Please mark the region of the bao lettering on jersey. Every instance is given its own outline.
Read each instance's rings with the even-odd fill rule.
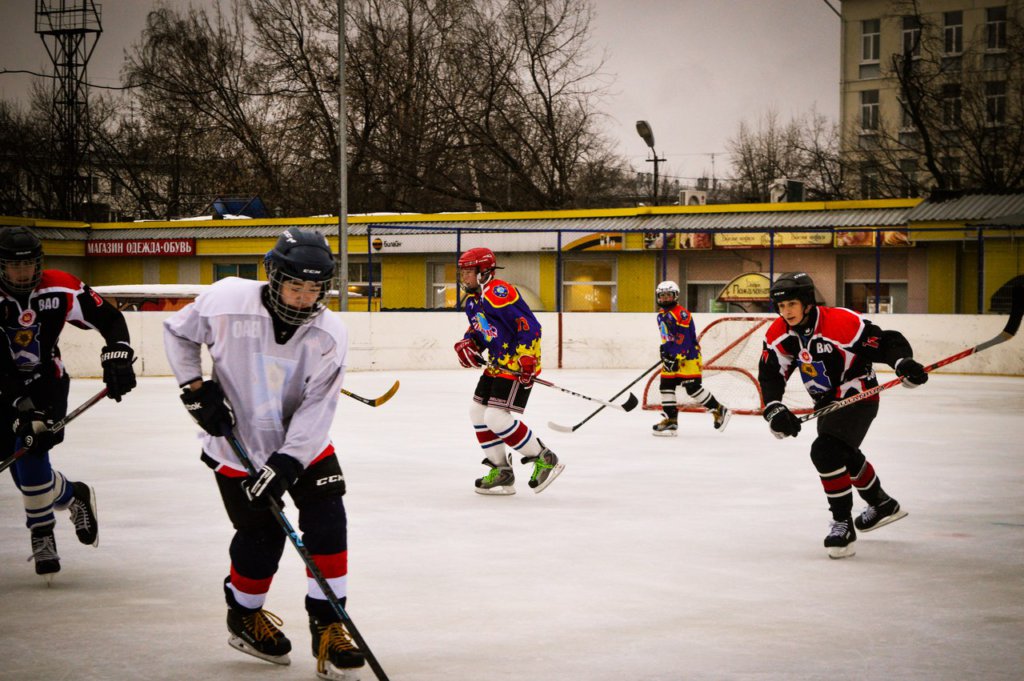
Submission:
[[[258,320],[240,320],[231,322],[231,335],[235,338],[260,338],[262,325]]]
[[[51,310],[56,310],[60,308],[60,299],[56,296],[48,296],[37,299],[37,304],[40,311]]]

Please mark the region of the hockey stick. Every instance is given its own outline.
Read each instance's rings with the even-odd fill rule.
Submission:
[[[1020,326],[1024,312],[1024,286],[1015,286],[1012,292],[1011,308],[1008,320],[1003,330],[997,335],[989,340],[945,358],[924,367],[924,372],[929,372],[952,363],[1006,341],[1014,337]],[[828,414],[844,407],[872,396],[902,383],[902,378],[897,378],[841,400],[829,404],[809,414],[799,417],[800,422],[804,422]]]
[[[373,399],[363,397],[343,389],[340,392],[345,395],[370,406],[375,407],[379,407],[393,397],[399,388],[400,384],[397,379],[392,387],[385,393],[378,397]]]
[[[637,398],[631,392],[625,402],[621,404],[603,400],[582,394],[559,386],[538,377],[533,377],[532,382],[552,388],[576,397],[601,404],[604,406],[622,410],[628,412],[635,408],[639,402]],[[501,367],[491,363],[489,368],[518,377],[522,376],[521,372],[515,371],[505,367]],[[480,359],[480,366],[484,366],[484,361],[482,357]]]
[[[55,423],[49,428],[53,432],[58,432],[63,429],[73,420],[104,398],[109,390],[105,387],[63,418]],[[24,455],[26,451],[26,447],[21,447],[10,456],[0,463],[0,473],[13,465],[16,460]]]
[[[552,429],[561,432],[574,432],[607,407],[604,404],[578,423],[572,426],[566,426],[549,421],[548,426]],[[647,369],[643,373],[610,399],[615,400],[627,391],[634,385],[644,378],[652,371],[662,365],[661,360],[654,365]]]
[[[281,506],[274,498],[269,499],[270,509],[274,514],[279,524],[295,547],[306,568],[322,591],[335,612],[344,623],[365,657],[366,661],[380,681],[389,681],[387,676],[348,614],[341,605],[337,596],[318,568],[298,534],[288,519]],[[224,431],[224,436],[250,476],[256,477],[258,473],[240,441],[236,437],[232,429],[228,426]]]

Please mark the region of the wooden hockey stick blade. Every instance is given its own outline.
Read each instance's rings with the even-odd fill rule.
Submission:
[[[377,407],[382,405],[393,397],[400,387],[400,383],[397,379],[392,387],[385,393],[378,397],[373,399],[363,397],[341,388],[341,393],[363,403],[373,407]]]
[[[1011,339],[1017,334],[1024,314],[1024,286],[1018,285],[1012,289],[1010,314],[1006,324],[1001,332],[989,340],[923,367],[925,372],[930,372],[964,358]],[[901,384],[902,378],[896,378],[889,381],[839,401],[831,403],[811,413],[798,417],[802,423],[827,414]]]

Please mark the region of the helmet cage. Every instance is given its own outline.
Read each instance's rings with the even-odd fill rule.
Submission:
[[[335,272],[335,263],[325,237],[318,233],[302,232],[296,229],[289,229],[281,236],[273,249],[267,253],[264,263],[268,281],[267,301],[274,315],[284,323],[297,326],[308,323],[326,309],[323,301],[327,294]],[[284,302],[282,294],[285,285],[294,282],[300,285],[310,282],[319,283],[319,288],[316,300],[311,306],[303,308],[292,306]]]
[[[16,226],[5,229],[0,235],[0,284],[8,291],[15,294],[31,293],[41,281],[43,252],[40,240],[26,228],[21,226]],[[23,281],[15,281],[10,277],[9,267],[23,267],[27,264],[32,264],[32,272],[29,278]]]
[[[668,280],[660,283],[656,288],[655,297],[657,306],[666,309],[676,306],[678,302],[680,294],[680,287],[673,281]],[[662,298],[663,295],[670,295],[671,299],[663,301]]]

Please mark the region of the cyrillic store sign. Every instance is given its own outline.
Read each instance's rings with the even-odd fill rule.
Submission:
[[[91,256],[126,257],[151,256],[188,256],[195,255],[196,249],[196,240],[192,238],[175,239],[171,238],[164,239],[125,239],[93,240],[86,242],[86,255]]]

